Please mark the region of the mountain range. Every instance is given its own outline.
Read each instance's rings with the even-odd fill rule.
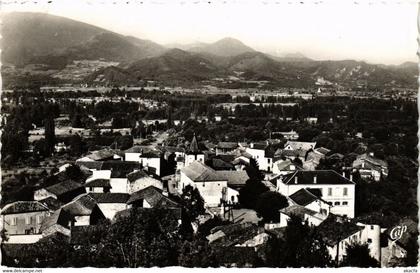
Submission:
[[[119,64],[97,69],[82,79],[85,83],[132,84],[147,79],[168,83],[184,85],[213,79],[234,77],[249,81],[268,81],[277,86],[304,87],[314,86],[317,79],[321,78],[339,85],[353,85],[363,82],[371,86],[416,87],[418,72],[417,64],[408,62],[400,65],[377,65],[352,60],[334,61],[315,61],[299,53],[294,53],[278,56],[257,51],[234,38],[224,38],[214,43],[197,43],[186,45],[168,45],[164,46],[149,40],[145,40],[130,36],[126,36],[101,28],[66,18],[39,13],[9,13],[2,15],[2,63],[23,67],[32,64],[41,64],[52,70],[60,71],[77,60],[100,60],[106,62],[115,62]]]

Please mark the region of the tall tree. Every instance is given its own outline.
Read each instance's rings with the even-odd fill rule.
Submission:
[[[341,266],[362,267],[366,268],[367,267],[379,267],[379,262],[370,255],[370,251],[368,245],[366,244],[352,244],[354,245],[349,245],[346,250],[346,255],[342,263],[341,262]]]
[[[279,210],[283,208],[288,206],[288,202],[286,197],[281,194],[277,192],[271,191],[267,191],[260,194],[257,199],[255,209],[258,215],[262,217],[264,223],[271,222],[279,222]]]

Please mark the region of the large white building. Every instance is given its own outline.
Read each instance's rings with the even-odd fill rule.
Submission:
[[[269,147],[267,143],[251,143],[250,146],[245,149],[245,151],[249,154],[255,159],[258,164],[260,170],[266,171],[268,172],[272,172],[273,168],[273,161],[274,153],[270,153],[269,149],[268,151],[268,147]]]
[[[319,170],[315,171],[299,171],[279,177],[277,181],[277,189],[282,195],[289,196],[302,189],[306,188],[312,190],[312,192],[317,191],[322,199],[330,203],[331,207],[331,213],[352,218],[354,218],[355,204],[355,183],[352,181],[332,170]]]

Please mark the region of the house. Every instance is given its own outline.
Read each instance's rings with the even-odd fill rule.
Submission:
[[[309,225],[313,226],[317,226],[323,222],[328,216],[330,212],[330,204],[318,196],[318,192],[311,189],[302,188],[288,197],[290,206],[280,210],[280,223],[279,227],[287,226],[287,221],[290,219],[291,215],[295,215],[299,217],[303,222],[307,221]]]
[[[246,185],[247,180],[249,180],[249,177],[246,171],[242,170],[233,170],[235,171],[229,170],[218,170],[217,173],[221,178],[227,181],[228,188],[229,187],[233,189],[238,190]]]
[[[290,140],[297,140],[299,138],[299,134],[296,131],[292,130],[288,132],[272,132],[272,136],[277,136],[279,135],[284,137],[285,139]]]
[[[318,170],[316,171],[299,171],[279,177],[276,182],[277,190],[285,196],[289,196],[302,189],[306,188],[319,193],[318,196],[332,205],[330,212],[339,215],[346,216],[350,218],[354,218],[355,202],[355,183],[352,181],[332,170]]]
[[[76,182],[72,180],[67,180],[48,187],[39,189],[34,192],[34,200],[41,200],[50,197],[54,198],[64,203],[71,201],[75,197],[85,192],[85,188],[81,184]]]
[[[76,165],[77,163],[77,162],[96,161],[118,160],[119,160],[123,159],[122,158],[119,153],[119,151],[110,149],[101,149],[103,150],[94,151],[84,157],[81,158],[76,160]]]
[[[371,179],[375,181],[379,181],[383,178],[386,178],[388,175],[388,163],[385,161],[374,157],[373,153],[368,154],[367,153],[360,155],[353,161],[352,166],[354,171],[359,171],[361,178]]]
[[[67,212],[60,208],[52,213],[51,215],[45,218],[41,225],[40,230],[42,232],[42,236],[45,237],[52,235],[56,233],[60,233],[67,236],[70,236],[70,229],[74,222],[74,218]]]
[[[303,170],[303,168],[291,160],[289,159],[285,159],[287,160],[279,160],[273,163],[273,173],[275,174],[284,175],[292,173],[296,171],[297,170]]]
[[[289,220],[292,216],[298,217],[302,222],[307,222],[311,226],[317,226],[321,223],[326,219],[325,215],[318,213],[315,211],[310,209],[303,206],[295,204],[284,208],[279,211],[280,215],[280,219],[279,223],[270,224],[266,224],[270,229],[286,227]]]
[[[284,146],[284,150],[291,150],[293,151],[302,150],[306,152],[307,152],[310,150],[315,149],[316,143],[317,142],[311,142],[293,141],[287,141]]]
[[[318,165],[319,165],[321,160],[324,159],[325,159],[326,155],[331,151],[329,149],[322,147],[311,150],[309,150],[306,154],[305,159],[303,163],[303,168],[306,170],[315,170]]]
[[[163,185],[162,181],[156,179],[148,175],[145,171],[141,170],[137,170],[132,172],[127,175],[128,183],[128,193],[131,194],[138,191],[148,187],[153,186],[160,189],[161,190],[163,190],[164,185]]]
[[[327,246],[328,251],[333,260],[337,263],[341,262],[345,257],[348,246],[352,244],[367,244],[370,251],[370,255],[380,263],[381,257],[381,249],[380,245],[381,229],[379,225],[369,225],[361,223],[357,223],[343,219],[337,216],[330,214],[328,218],[319,225],[316,229],[316,231],[323,239]]]
[[[157,150],[152,147],[148,146],[133,146],[133,147],[125,151],[125,161],[136,162],[140,163],[143,167],[154,173],[159,176],[161,172],[161,162],[162,152]]]
[[[112,220],[113,220],[115,215],[120,211],[122,211],[128,208],[127,204],[126,204],[130,197],[130,195],[126,193],[113,193],[107,192],[109,193],[90,193],[89,196],[93,199],[94,199],[99,208],[107,219]]]
[[[251,143],[250,146],[245,149],[246,152],[252,156],[256,161],[258,163],[259,169],[264,171],[271,172],[273,168],[273,162],[274,154],[271,150],[267,142],[263,142],[261,143]]]
[[[180,183],[178,186],[178,190],[181,194],[186,185],[190,185],[198,189],[205,202],[207,206],[212,207],[218,206],[222,201],[230,201],[237,202],[237,198],[239,194],[237,191],[229,187],[228,186],[228,180],[223,176],[216,171],[202,163],[198,161],[194,161],[188,166],[181,169],[180,176]]]
[[[289,196],[290,201],[294,204],[299,205],[326,216],[328,216],[330,212],[331,205],[320,197],[320,193],[318,190],[314,189],[309,189],[303,188]]]
[[[90,194],[84,194],[79,196],[74,200],[68,203],[61,208],[74,218],[74,225],[78,226],[87,225],[94,225],[99,223],[100,221],[105,219],[105,215],[102,212],[97,204],[96,200],[92,198]]]
[[[222,154],[226,154],[233,151],[237,148],[238,148],[238,143],[236,142],[219,142],[216,147],[216,155]]]
[[[37,241],[42,237],[40,228],[44,219],[51,215],[52,211],[51,209],[37,201],[17,201],[3,207],[1,213],[3,221],[3,229],[5,229],[9,238],[8,243],[33,243]]]
[[[127,178],[128,174],[136,170],[140,170],[142,168],[138,162],[126,161],[107,161],[103,163],[101,170],[104,174],[106,174],[110,182],[110,192],[117,193],[129,193],[129,183]]]
[[[127,202],[128,208],[134,207],[149,208],[180,208],[181,206],[176,202],[171,199],[162,192],[162,190],[157,188],[153,186],[148,187],[134,193],[130,197]]]
[[[86,182],[84,186],[87,193],[92,193],[90,192],[97,193],[103,193],[110,192],[111,186],[110,181],[109,179],[97,178],[98,179],[93,179]]]

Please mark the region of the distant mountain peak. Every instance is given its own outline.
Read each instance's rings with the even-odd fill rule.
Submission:
[[[219,56],[229,57],[239,55],[246,52],[252,52],[256,51],[239,40],[234,38],[228,37],[219,40],[213,43],[189,49],[190,51],[202,53],[207,53]]]

